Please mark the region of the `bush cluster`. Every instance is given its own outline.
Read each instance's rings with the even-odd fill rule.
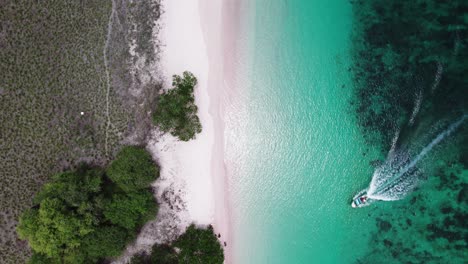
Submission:
[[[182,77],[178,75],[173,75],[173,88],[160,96],[157,107],[153,115],[153,122],[164,132],[169,133],[183,141],[188,141],[195,138],[197,133],[202,132],[202,127],[199,119],[197,115],[198,108],[195,104],[195,100],[193,94],[194,88],[197,84],[197,79],[192,73],[185,71]]]
[[[222,264],[224,261],[224,255],[222,247],[214,233],[212,225],[205,229],[196,227],[192,224],[187,228],[186,232],[179,237],[172,245],[162,244],[163,245],[156,244],[152,249],[151,256],[141,255],[136,256],[132,259],[131,264],[172,264],[193,263],[216,264]]]
[[[37,195],[34,200],[34,206],[21,215],[17,231],[21,239],[27,239],[34,253],[29,263],[96,263],[106,258],[118,256],[129,241],[133,239],[139,228],[147,221],[156,215],[157,207],[150,188],[150,183],[157,178],[159,172],[150,155],[142,148],[129,146],[124,147],[107,169],[93,168],[83,165],[77,170],[54,175],[51,182],[47,183]]]

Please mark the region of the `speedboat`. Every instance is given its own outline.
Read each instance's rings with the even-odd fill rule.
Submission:
[[[368,205],[368,199],[367,194],[365,191],[364,193],[359,195],[354,198],[351,204],[351,205],[353,208],[357,208],[362,207]]]

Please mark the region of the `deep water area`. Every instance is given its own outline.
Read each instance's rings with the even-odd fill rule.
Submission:
[[[468,71],[468,2],[464,1],[353,1],[353,56],[354,94],[352,102],[359,125],[368,145],[378,147],[384,158],[391,151],[401,151],[413,158],[445,129],[468,113],[468,79],[466,75]],[[358,259],[355,263],[380,263],[384,258],[386,263],[464,263],[468,257],[468,227],[466,223],[468,216],[468,125],[465,119],[458,128],[432,148],[415,166],[416,173],[407,177],[418,177],[416,189],[400,201],[381,202],[365,209],[369,211],[369,217],[375,219],[375,229],[368,243],[368,252]],[[384,162],[383,157],[374,164]]]

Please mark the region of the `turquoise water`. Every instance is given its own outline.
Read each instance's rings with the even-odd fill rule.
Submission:
[[[378,151],[366,146],[355,120],[350,101],[352,94],[350,36],[353,14],[348,0],[318,1],[305,0],[285,1],[255,0],[249,3],[248,13],[244,14],[243,48],[247,55],[243,66],[245,70],[238,78],[243,88],[241,101],[228,115],[227,155],[233,165],[231,192],[233,196],[233,253],[234,263],[352,263],[367,250],[370,233],[375,231],[374,220],[367,216],[372,207],[356,210],[350,207],[351,199],[356,192],[367,186],[374,169],[368,163],[378,157]]]

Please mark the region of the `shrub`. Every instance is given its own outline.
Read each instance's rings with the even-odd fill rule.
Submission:
[[[17,231],[21,239],[27,239],[34,253],[29,263],[96,263],[108,257],[117,256],[142,225],[151,217],[155,216],[157,207],[152,194],[149,190],[151,182],[155,180],[157,170],[152,162],[150,155],[140,148],[132,147],[126,147],[118,155],[118,159],[113,163],[114,167],[109,169],[114,177],[110,179],[104,174],[104,170],[83,166],[76,171],[60,173],[52,177],[52,181],[44,185],[43,189],[35,197],[35,206],[23,213],[20,219]],[[128,190],[135,190],[139,192],[124,192]],[[127,181],[130,187],[124,186]]]
[[[172,245],[162,244],[158,244],[154,245],[150,256],[142,255],[138,255],[132,258],[131,263],[134,264],[172,264],[193,263],[216,264],[222,264],[224,261],[224,255],[223,250],[215,234],[211,225],[206,229],[197,228],[192,224],[187,228],[186,232],[179,237]]]
[[[144,254],[138,254],[134,256],[133,256],[129,263],[132,264],[148,264],[150,263],[148,258],[149,257]]]
[[[146,214],[150,213],[155,216],[156,207],[154,199],[152,195],[149,191],[144,190],[138,193],[118,194],[114,195],[111,202],[109,204],[104,210],[104,214],[107,220],[114,224],[127,229],[132,229],[141,224],[142,224],[144,218],[146,221]]]
[[[42,254],[37,253],[33,253],[33,254],[30,259],[29,258],[28,264],[61,264],[61,263],[60,259],[56,258],[50,258]]]
[[[223,250],[215,234],[211,225],[206,229],[201,229],[197,228],[192,223],[188,228],[184,234],[174,243],[174,246],[180,249],[178,256],[180,263],[194,263],[217,264],[222,264],[224,260],[224,255]]]
[[[94,259],[98,259],[104,256],[108,256],[112,257],[117,256],[121,253],[125,246],[128,240],[129,235],[127,230],[119,227],[113,226],[103,226],[96,230],[91,234],[87,236],[84,240],[84,249],[90,258]]]
[[[79,247],[84,236],[94,231],[92,215],[88,214],[81,215],[77,214],[75,210],[68,208],[64,202],[56,198],[47,198],[42,200],[38,209],[32,208],[21,216],[18,228],[18,233],[21,239],[27,239],[31,247],[35,252],[43,254],[50,257],[61,256]]]
[[[148,188],[151,183],[156,180],[159,175],[159,169],[155,165],[150,154],[142,148],[131,146],[127,146],[122,149],[107,170],[108,177],[124,191],[129,192],[136,191],[141,189]]]
[[[159,126],[160,130],[167,133],[167,132],[183,141],[188,141],[195,138],[196,134],[201,132],[202,128],[200,121],[197,115],[198,108],[195,104],[195,101],[193,93],[194,88],[197,84],[197,80],[191,72],[184,72],[183,77],[176,75],[173,76],[173,88],[160,96],[158,105],[153,115],[153,120],[155,125]]]
[[[38,205],[44,198],[60,198],[69,206],[77,207],[88,201],[91,196],[99,192],[101,188],[102,179],[104,175],[104,170],[97,168],[90,168],[83,164],[77,171],[60,173],[52,176],[52,182],[45,184],[40,192],[35,196],[35,201]]]
[[[153,246],[150,259],[151,263],[166,264],[177,264],[179,263],[177,254],[173,248],[169,245],[165,244],[161,244],[163,245],[157,245]]]

